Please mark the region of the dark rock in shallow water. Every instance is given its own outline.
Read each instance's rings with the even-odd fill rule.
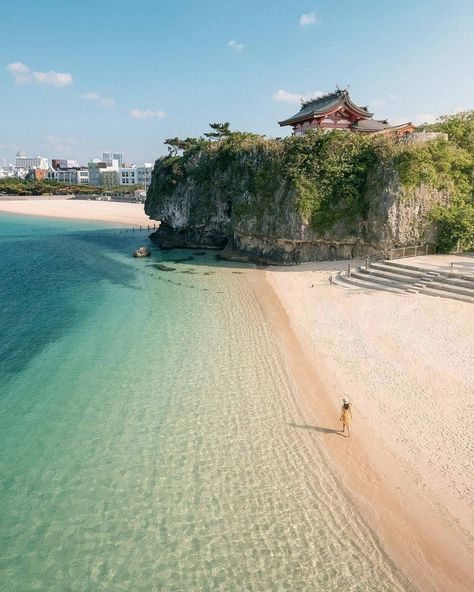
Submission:
[[[194,257],[190,256],[189,257],[173,260],[172,259],[172,263],[178,263],[190,261],[194,260]]]
[[[145,246],[141,246],[141,247],[134,251],[133,253],[133,257],[146,257],[151,255],[151,252],[149,248]]]
[[[204,252],[194,252],[193,255],[196,256],[203,256],[207,254]]]
[[[163,264],[153,264],[155,265],[153,266],[162,271],[175,271],[176,269],[177,268],[170,267]]]

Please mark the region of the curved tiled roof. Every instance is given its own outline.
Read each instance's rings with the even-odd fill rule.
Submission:
[[[279,122],[280,126],[292,125],[305,120],[323,116],[336,110],[340,107],[345,106],[363,119],[367,119],[372,117],[373,113],[370,113],[366,107],[359,107],[352,102],[350,98],[347,90],[341,90],[339,89],[334,92],[313,100],[302,103],[301,109],[298,113],[287,119]]]
[[[367,120],[360,120],[356,122],[350,126],[353,131],[378,133],[376,132],[385,132],[390,133],[390,132],[409,127],[415,128],[411,122],[408,122],[401,124],[393,126],[390,125],[387,120],[379,120],[369,119]]]

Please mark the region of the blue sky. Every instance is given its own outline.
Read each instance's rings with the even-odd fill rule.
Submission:
[[[276,123],[299,110],[299,97],[349,84],[354,101],[370,107],[378,118],[422,121],[462,109],[474,108],[474,0],[162,0],[112,1],[24,0],[3,5],[0,41],[0,164],[13,161],[17,149],[53,158],[76,158],[83,162],[106,151],[121,151],[126,161],[151,161],[167,151],[162,142],[167,137],[201,135],[209,122],[229,120],[233,128],[276,136],[289,134],[288,128],[280,128]]]

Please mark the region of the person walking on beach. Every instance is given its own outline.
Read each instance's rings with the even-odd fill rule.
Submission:
[[[343,426],[342,432],[344,433],[347,426],[348,433],[348,437],[350,437],[350,424],[352,416],[351,405],[348,399],[344,397],[342,406],[341,411],[340,421],[342,422]]]

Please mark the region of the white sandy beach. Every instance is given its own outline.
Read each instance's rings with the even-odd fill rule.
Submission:
[[[474,458],[473,416],[474,400],[474,307],[468,303],[419,295],[348,289],[337,285],[329,286],[329,275],[346,266],[347,262],[308,263],[292,268],[269,268],[264,274],[281,302],[289,324],[301,346],[300,358],[307,357],[315,372],[312,378],[289,350],[287,357],[297,379],[299,374],[302,411],[307,424],[328,429],[315,431],[309,436],[321,439],[340,473],[341,478],[397,562],[424,590],[455,591],[474,589],[474,571],[471,560],[473,550]],[[339,418],[341,397],[349,397],[353,404],[352,439],[342,438],[331,429],[340,429]]]
[[[24,215],[30,215],[47,217],[101,221],[120,224],[120,225],[141,226],[153,225],[154,221],[150,220],[144,212],[144,205],[139,203],[122,203],[109,201],[59,199],[49,199],[45,198],[30,200],[10,200],[0,199],[0,212]]]

